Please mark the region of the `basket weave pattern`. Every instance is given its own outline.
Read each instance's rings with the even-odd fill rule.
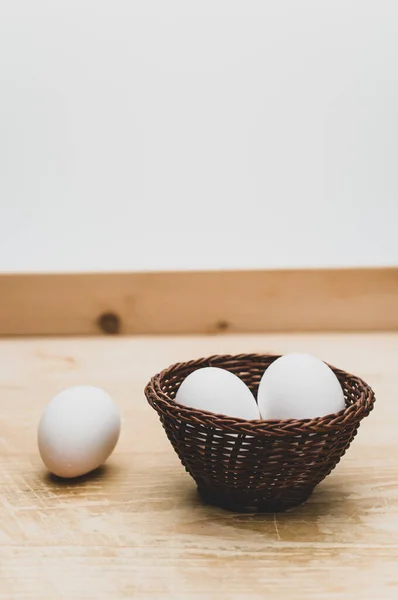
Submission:
[[[265,370],[278,356],[272,355],[242,354],[237,356],[219,355],[176,364],[154,376],[146,387],[145,393],[149,403],[157,412],[168,437],[186,470],[195,479],[200,494],[206,502],[241,512],[271,512],[282,511],[302,503],[310,496],[315,486],[329,474],[347,450],[356,433],[361,420],[373,409],[374,394],[371,388],[359,378],[332,367],[342,386],[346,402],[346,409],[335,414],[315,419],[272,421],[247,421],[185,407],[175,403],[175,395],[182,381],[194,370],[208,366],[225,368],[240,377],[249,387],[256,397],[260,380]]]

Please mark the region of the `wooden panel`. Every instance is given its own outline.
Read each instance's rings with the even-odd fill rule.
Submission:
[[[230,335],[220,336],[64,338],[0,340],[0,600],[133,600],[263,600],[267,598],[294,600],[395,600],[398,596],[398,439],[395,428],[398,420],[397,333],[333,334]],[[156,415],[143,398],[143,388],[150,375],[173,362],[215,353],[268,352],[282,353],[296,350],[309,352],[363,377],[374,387],[377,398],[374,412],[362,422],[357,438],[332,474],[320,485],[306,504],[288,513],[273,515],[237,514],[204,505],[197,496],[194,483],[178,461]],[[41,463],[36,446],[36,428],[43,407],[59,389],[80,383],[92,383],[108,389],[119,405],[122,413],[122,433],[118,446],[105,467],[81,480],[63,482],[47,475]]]
[[[314,330],[398,330],[398,268],[376,269],[195,272],[102,274],[40,275],[0,275],[0,334],[93,334],[102,332],[143,334],[150,333],[162,334],[207,333],[228,331],[245,332]]]

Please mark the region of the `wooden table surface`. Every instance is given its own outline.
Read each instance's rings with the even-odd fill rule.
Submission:
[[[322,334],[136,338],[2,339],[0,349],[0,600],[34,600],[171,599],[175,600],[292,598],[296,600],[375,599],[398,599],[398,334],[368,334]],[[375,388],[377,400],[373,413],[363,421],[354,443],[334,472],[317,488],[309,502],[292,512],[275,515],[241,515],[204,505],[197,497],[194,484],[182,468],[159,423],[156,413],[146,404],[142,387],[153,373],[175,361],[221,352],[284,352],[305,350],[364,378]],[[122,411],[123,427],[119,444],[105,467],[80,482],[63,482],[46,475],[36,448],[36,428],[43,406],[61,389],[81,382],[102,386],[114,396]]]

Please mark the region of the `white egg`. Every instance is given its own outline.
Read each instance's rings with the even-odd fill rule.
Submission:
[[[283,356],[272,363],[266,370],[260,382],[257,398],[260,412],[262,419],[301,419],[321,417],[337,412],[345,408],[345,401],[342,388],[335,374],[324,362],[308,354],[292,353]]]
[[[176,395],[176,402],[185,406],[205,411],[248,420],[259,419],[260,417],[256,401],[250,390],[241,379],[229,371],[216,367],[204,367],[197,370],[188,375],[179,388]]]
[[[48,470],[61,477],[70,478],[83,475],[102,465],[115,448],[120,432],[120,414],[114,401],[108,393],[99,388],[91,386],[76,386],[64,390],[54,397],[44,410],[38,428],[38,446],[41,457]]]

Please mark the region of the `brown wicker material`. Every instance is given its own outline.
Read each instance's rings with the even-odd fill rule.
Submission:
[[[186,470],[196,481],[200,495],[206,502],[237,511],[275,512],[282,511],[300,504],[308,498],[317,484],[329,474],[344,454],[356,434],[361,420],[372,410],[375,398],[372,389],[359,378],[332,367],[343,388],[346,401],[346,409],[335,414],[315,419],[272,421],[248,421],[185,407],[176,403],[174,399],[179,386],[188,374],[201,367],[215,366],[227,369],[241,378],[256,396],[259,383],[264,371],[279,356],[243,354],[238,356],[222,355],[176,364],[154,376],[146,387],[145,392],[149,403],[157,412],[168,437]]]

